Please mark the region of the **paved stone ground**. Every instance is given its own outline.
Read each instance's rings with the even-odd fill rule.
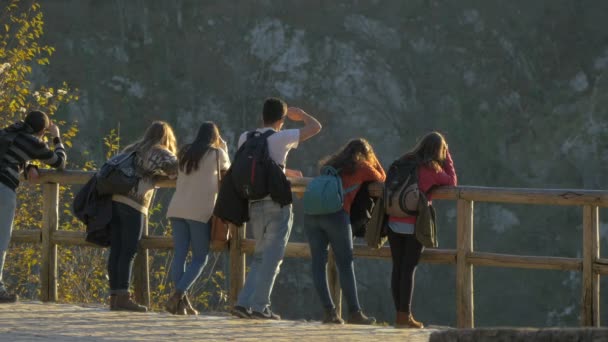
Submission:
[[[431,334],[438,329],[408,330],[398,330],[391,327],[346,325],[340,326],[323,325],[319,322],[279,321],[274,322],[236,319],[229,316],[176,316],[165,313],[136,313],[112,312],[102,306],[88,307],[66,304],[51,304],[36,302],[23,302],[15,304],[0,304],[0,341],[181,341],[193,341],[197,340],[216,341],[253,341],[257,340],[276,341],[399,341],[428,342]]]

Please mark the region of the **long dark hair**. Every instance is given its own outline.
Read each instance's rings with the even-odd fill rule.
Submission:
[[[437,171],[441,170],[445,158],[444,147],[447,149],[447,144],[443,135],[435,131],[427,134],[420,139],[414,147],[414,148],[401,157],[401,159],[415,159],[417,163],[431,168]]]
[[[179,169],[186,174],[189,174],[193,171],[198,170],[200,160],[210,148],[219,148],[220,136],[218,127],[212,122],[204,122],[200,127],[197,136],[193,142],[182,147],[178,154]]]
[[[350,141],[337,152],[322,159],[319,163],[319,167],[327,166],[331,166],[336,169],[340,169],[342,174],[351,174],[355,172],[357,167],[357,164],[361,162],[375,163],[377,159],[373,150],[368,141],[362,138],[358,138]]]

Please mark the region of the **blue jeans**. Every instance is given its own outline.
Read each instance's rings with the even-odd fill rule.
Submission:
[[[144,214],[129,206],[122,203],[112,202],[112,218],[110,224],[112,230],[110,252],[108,263],[108,270],[111,294],[121,294],[128,293],[130,286],[130,282],[132,271],[133,261],[137,253],[137,247],[142,235],[144,222],[145,219]]]
[[[328,247],[330,244],[335,256],[341,287],[351,313],[361,310],[358,297],[354,270],[353,255],[353,247],[352,232],[349,215],[343,210],[336,213],[324,215],[306,215],[306,225],[305,231],[309,241],[311,251],[312,263],[312,272],[313,280],[316,290],[325,309],[330,309],[335,308],[329,289],[326,270],[328,258]]]
[[[0,291],[5,290],[4,284],[2,280],[3,269],[6,255],[9,246],[12,230],[13,223],[16,207],[16,194],[13,190],[1,183],[0,184]]]
[[[271,304],[270,298],[276,277],[279,273],[285,250],[291,231],[293,220],[292,205],[282,206],[271,200],[261,200],[250,204],[250,220],[248,224],[252,231],[256,242],[255,250],[245,284],[238,298],[237,305],[259,312],[264,312]]]
[[[171,276],[176,290],[184,293],[188,291],[192,285],[198,278],[207,262],[209,249],[210,237],[210,225],[202,222],[187,219],[175,218],[171,218],[173,232],[174,252],[174,257],[171,268]],[[190,247],[192,251],[192,257],[191,262],[186,268],[186,258]]]

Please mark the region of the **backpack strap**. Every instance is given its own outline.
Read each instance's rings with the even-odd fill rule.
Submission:
[[[248,140],[257,135],[258,135],[266,139],[273,134],[277,132],[272,129],[270,129],[265,132],[262,133],[256,130],[247,132],[247,136],[246,140]]]
[[[361,186],[360,182],[359,184],[356,184],[348,188],[344,189],[344,194],[347,194],[354,191]]]

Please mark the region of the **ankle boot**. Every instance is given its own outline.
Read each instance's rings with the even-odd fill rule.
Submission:
[[[336,309],[334,308],[330,308],[332,309],[325,309],[324,319],[323,319],[322,323],[327,324],[327,323],[340,324],[344,324],[344,320],[338,315]]]
[[[173,314],[179,314],[181,313],[179,312],[184,310],[183,300],[183,293],[179,291],[175,291],[169,298],[165,305],[165,310]],[[181,309],[180,311],[180,307],[181,305]]]
[[[186,313],[189,315],[198,315],[199,313],[192,305],[189,299],[187,294],[185,294],[183,298],[183,300],[185,307]]]
[[[415,328],[417,329],[424,328],[424,325],[420,322],[419,322],[414,319],[412,314],[408,312],[397,312],[397,316],[395,324],[395,328]]]
[[[13,303],[17,302],[19,298],[18,295],[14,294],[15,293],[10,293],[5,289],[4,288],[0,290],[0,303]]]
[[[373,325],[376,321],[377,320],[373,317],[367,317],[364,313],[363,315],[362,309],[358,311],[353,313],[352,312],[348,321],[349,324],[370,325]]]
[[[148,311],[147,307],[140,305],[133,301],[130,294],[126,293],[124,294],[117,294],[116,296],[114,310],[123,311],[146,312]]]
[[[111,311],[116,310],[116,301],[117,295],[115,294],[111,294],[109,300],[109,306]]]

